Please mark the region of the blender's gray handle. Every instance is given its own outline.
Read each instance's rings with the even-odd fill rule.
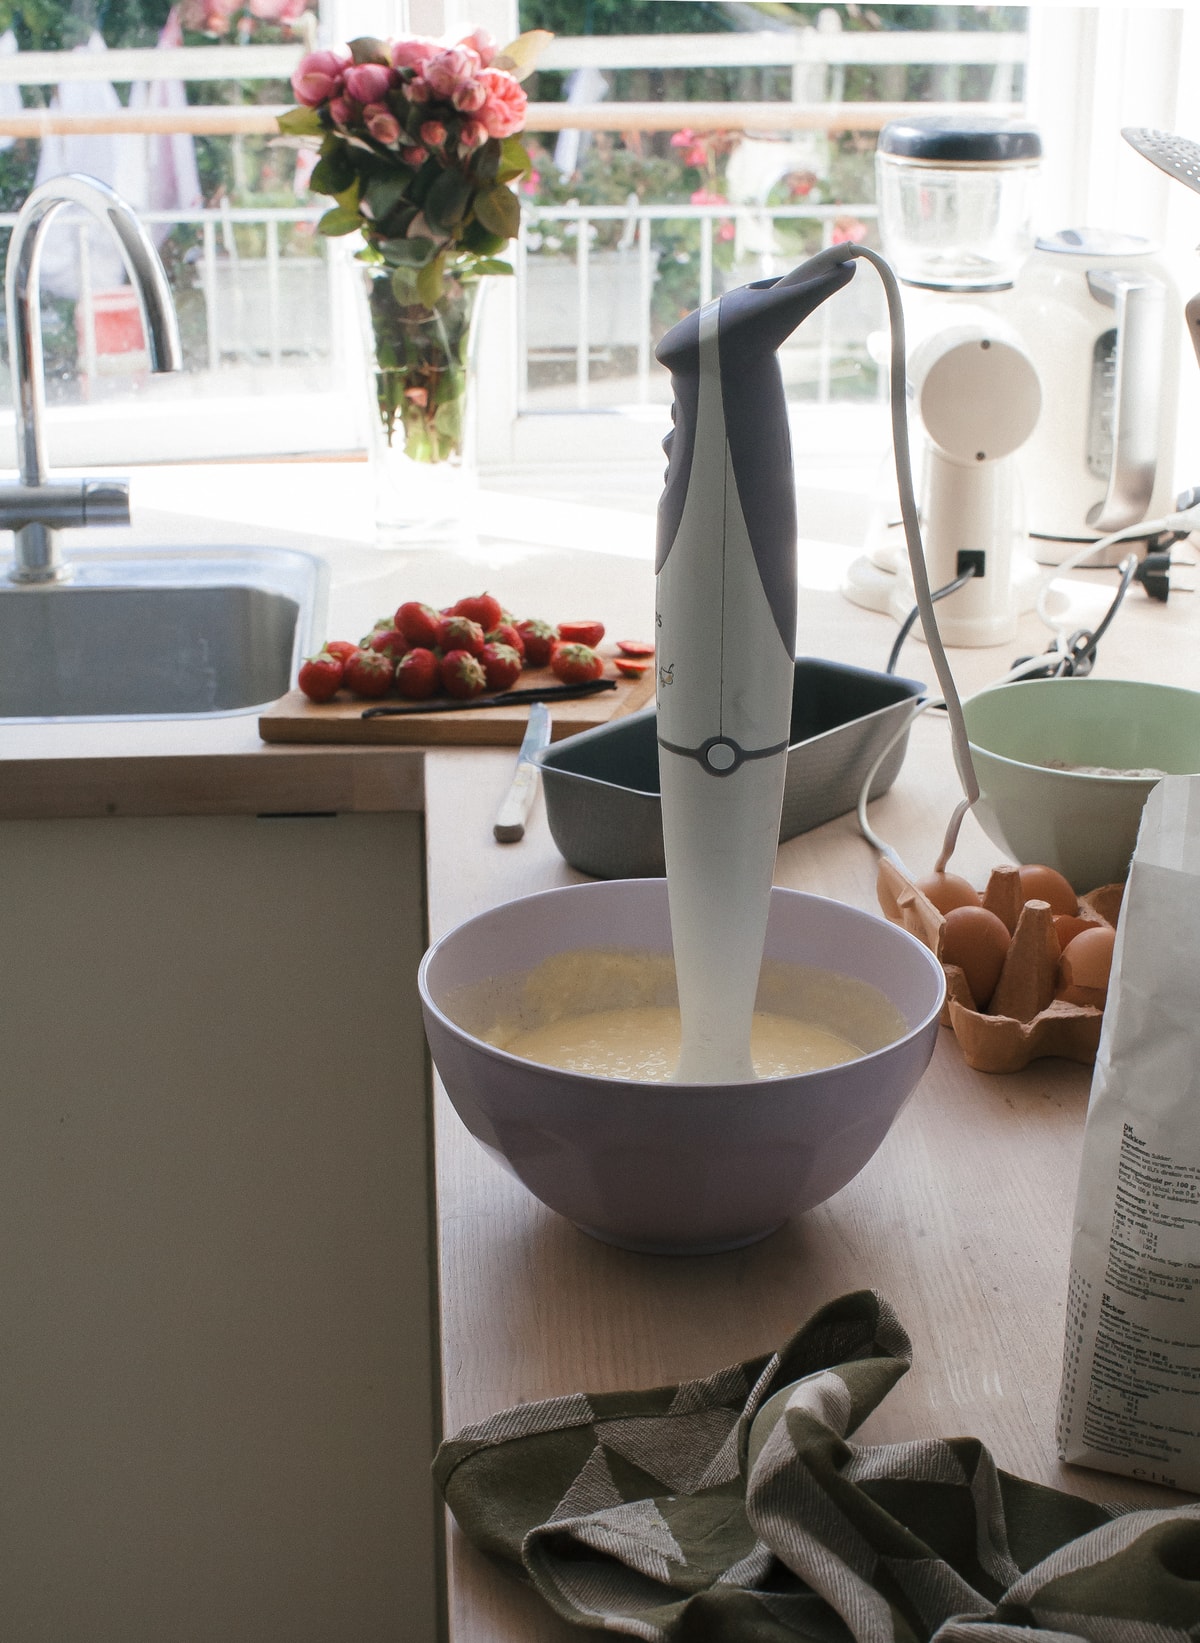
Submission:
[[[1117,338],[1113,398],[1112,452],[1105,498],[1088,512],[1087,525],[1105,535],[1137,523],[1147,516],[1155,481],[1160,429],[1166,286],[1160,279],[1116,270],[1093,270],[1087,275],[1089,289],[1096,299],[1115,310]]]

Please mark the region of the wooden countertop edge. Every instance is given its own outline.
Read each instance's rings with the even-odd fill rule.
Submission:
[[[287,747],[238,752],[10,758],[0,768],[0,820],[71,818],[419,811],[424,807],[424,749],[409,747]]]

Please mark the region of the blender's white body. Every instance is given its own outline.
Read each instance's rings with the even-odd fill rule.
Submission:
[[[740,1082],[754,1077],[749,1041],[778,843],[792,705],[797,594],[795,490],[787,412],[776,348],[819,303],[850,280],[854,264],[824,257],[785,276],[730,291],[683,320],[658,344],[657,356],[671,371],[675,396],[666,485],[659,506],[656,603],[657,727],[665,857],[682,1033],[678,1080],[694,1083]]]

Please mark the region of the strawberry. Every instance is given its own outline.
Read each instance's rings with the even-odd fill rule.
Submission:
[[[313,702],[327,702],[333,697],[343,682],[344,664],[340,657],[325,647],[320,653],[305,660],[298,672],[298,687]]]
[[[451,614],[441,618],[438,625],[436,645],[444,654],[463,649],[473,656],[478,656],[484,645],[484,629],[479,623],[463,615]]]
[[[639,640],[618,640],[616,644],[619,652],[628,657],[635,658],[653,658],[655,651],[654,645],[650,642]]]
[[[392,625],[386,628],[377,629],[370,635],[364,648],[369,648],[390,657],[393,663],[397,663],[410,647],[400,631]]]
[[[443,656],[439,665],[439,678],[443,690],[452,697],[467,698],[481,694],[486,690],[487,680],[483,665],[475,656],[465,649],[452,649]]]
[[[498,599],[486,592],[476,596],[466,597],[458,600],[451,608],[453,614],[462,615],[480,624],[485,633],[494,628],[503,620],[503,607]]]
[[[478,659],[483,666],[486,678],[487,688],[492,691],[508,690],[520,676],[522,669],[521,659],[516,650],[504,643],[485,643]]]
[[[563,682],[571,684],[585,682],[600,678],[604,671],[604,662],[592,647],[576,642],[556,644],[552,653],[550,665],[555,676]]]
[[[349,640],[330,640],[325,643],[324,650],[340,659],[343,663],[347,658],[357,647]]]
[[[569,643],[579,643],[594,649],[604,636],[605,626],[601,621],[587,620],[578,620],[559,623],[557,629],[557,636],[561,641]]]
[[[515,624],[517,632],[524,644],[527,663],[534,666],[543,666],[549,663],[553,646],[556,641],[555,630],[546,622],[536,618],[521,620]]]
[[[438,660],[431,649],[420,647],[414,647],[403,655],[397,664],[395,672],[396,685],[400,695],[408,699],[419,700],[427,699],[436,693],[439,682]]]
[[[410,645],[433,649],[437,642],[437,631],[441,616],[436,609],[418,601],[407,601],[399,606],[394,615],[393,624]]]
[[[485,642],[504,644],[515,650],[524,665],[525,657],[525,644],[515,625],[510,621],[503,621],[490,631],[485,633]]]
[[[618,674],[623,677],[636,678],[642,677],[648,669],[649,661],[625,656],[618,656],[614,661],[614,665]]]
[[[346,660],[343,682],[358,697],[374,698],[386,695],[393,681],[395,665],[392,660],[381,652],[368,648],[360,648]]]

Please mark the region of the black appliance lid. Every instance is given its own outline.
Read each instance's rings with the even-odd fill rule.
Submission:
[[[878,144],[878,153],[930,163],[955,163],[998,164],[1036,160],[1042,155],[1041,137],[1037,127],[1026,122],[983,116],[940,115],[892,121],[882,129]]]

